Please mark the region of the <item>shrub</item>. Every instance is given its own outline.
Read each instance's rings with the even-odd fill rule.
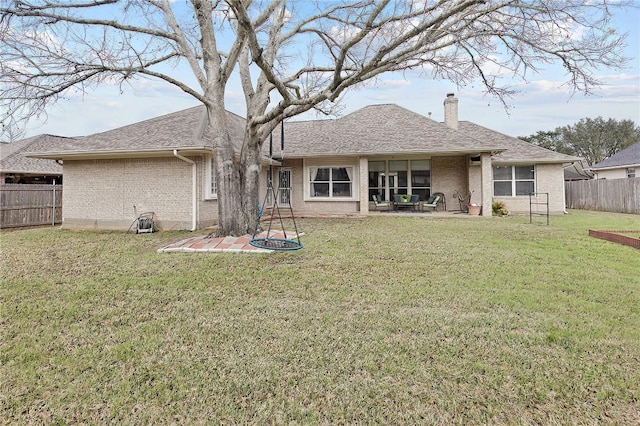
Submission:
[[[492,203],[492,212],[493,216],[504,216],[509,215],[510,212],[503,201],[495,201],[495,199]]]

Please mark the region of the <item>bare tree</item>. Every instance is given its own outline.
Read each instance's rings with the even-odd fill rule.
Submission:
[[[9,111],[6,111],[3,117],[0,117],[0,143],[9,143],[17,141],[23,138],[25,132],[24,128],[15,121],[20,119]]]
[[[260,148],[269,133],[283,120],[314,108],[325,112],[349,88],[389,71],[414,70],[430,78],[449,80],[461,85],[480,79],[486,91],[505,101],[513,91],[506,83],[514,77],[525,79],[542,65],[560,62],[566,70],[568,84],[577,91],[588,93],[598,83],[592,73],[599,67],[622,67],[626,61],[621,55],[624,37],[610,27],[610,6],[607,1],[559,0],[343,0],[321,1],[256,0],[76,0],[1,0],[0,92],[2,105],[22,120],[45,111],[48,105],[60,99],[71,90],[88,90],[107,82],[125,85],[130,79],[147,76],[175,85],[205,105],[211,127],[216,129],[211,145],[214,153],[219,189],[219,234],[236,235],[250,232],[257,216]],[[241,157],[238,163],[226,128],[224,95],[231,75],[238,72],[246,101],[246,126]],[[179,71],[186,66],[191,72],[194,84]]]

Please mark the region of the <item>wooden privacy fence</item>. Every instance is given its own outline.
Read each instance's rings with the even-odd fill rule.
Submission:
[[[640,178],[628,178],[626,179],[602,179],[578,181],[565,182],[566,208],[638,214],[640,214]]]
[[[0,228],[18,227],[42,225],[53,225],[62,221],[62,185],[28,184],[2,184],[0,187]]]

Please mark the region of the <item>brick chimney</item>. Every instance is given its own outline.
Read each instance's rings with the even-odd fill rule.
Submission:
[[[444,122],[446,126],[454,130],[458,130],[458,99],[456,98],[454,93],[448,93],[445,99],[444,104]]]

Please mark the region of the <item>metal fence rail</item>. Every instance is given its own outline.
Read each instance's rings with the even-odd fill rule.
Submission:
[[[565,182],[566,208],[637,214],[640,214],[640,177],[635,178],[617,179],[602,179],[578,181]]]
[[[0,187],[0,228],[35,226],[38,225],[54,225],[62,222],[62,185],[26,184],[2,184]]]

